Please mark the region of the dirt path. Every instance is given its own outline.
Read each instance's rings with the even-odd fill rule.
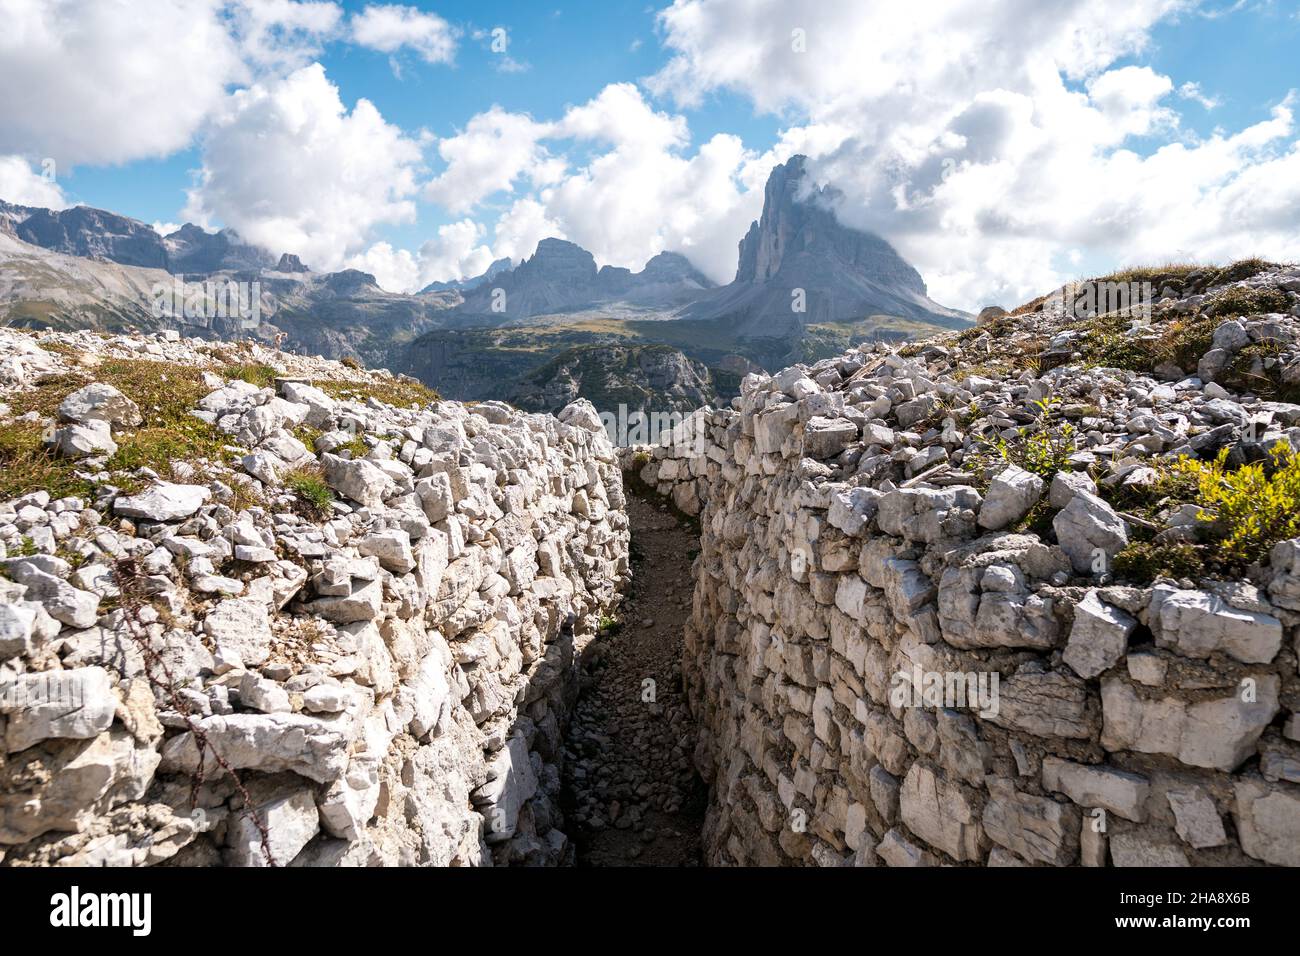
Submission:
[[[700,864],[700,834],[707,794],[690,761],[695,736],[682,689],[680,670],[683,625],[689,616],[692,590],[690,568],[698,547],[698,534],[662,505],[628,494],[628,509],[631,521],[633,579],[619,614],[619,626],[604,634],[587,649],[588,669],[566,739],[564,808],[580,866],[691,866]]]

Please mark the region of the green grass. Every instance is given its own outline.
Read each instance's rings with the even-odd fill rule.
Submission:
[[[46,450],[42,443],[44,428],[40,423],[10,422],[0,424],[0,500],[7,500],[41,489],[47,490],[53,498],[70,496],[89,497],[92,490],[89,482],[76,476],[76,466],[68,460],[55,457]]]
[[[1114,557],[1112,569],[1117,579],[1137,583],[1147,584],[1161,577],[1181,578],[1202,576],[1205,572],[1205,562],[1197,546],[1190,544],[1177,544],[1159,545],[1146,541],[1134,541]]]
[[[440,393],[413,379],[403,378],[360,382],[337,380],[314,381],[313,385],[337,400],[364,401],[371,398],[396,406],[406,407],[414,404],[424,406],[441,400]]]
[[[109,470],[129,472],[145,467],[167,476],[174,461],[203,459],[224,461],[226,438],[213,426],[189,414],[209,389],[203,383],[201,369],[136,359],[110,359],[89,371],[60,374],[44,379],[33,388],[13,394],[9,401],[15,417],[33,411],[48,419],[56,416],[59,404],[70,393],[95,380],[112,385],[138,404],[144,423],[138,428],[114,432],[118,450],[107,462]],[[55,497],[74,495],[86,497],[93,493],[89,482],[76,476],[80,464],[49,454],[42,445],[45,423],[12,421],[0,425],[0,499],[11,498],[44,487]],[[115,477],[114,483],[133,491],[140,483],[129,475]]]
[[[1249,289],[1244,287],[1236,287],[1226,290],[1217,296],[1206,305],[1205,312],[1221,322],[1231,318],[1257,314],[1288,312],[1290,307],[1288,297],[1283,290],[1276,288]]]
[[[334,495],[325,480],[323,470],[317,465],[305,465],[294,469],[284,476],[284,484],[295,496],[300,509],[306,516],[324,518],[331,514]]]
[[[238,379],[261,388],[272,386],[276,378],[282,374],[280,370],[268,365],[260,363],[240,363],[227,366],[221,370],[221,374],[228,379]]]

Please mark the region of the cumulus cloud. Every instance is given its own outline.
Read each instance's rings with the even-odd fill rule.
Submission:
[[[447,168],[425,186],[425,197],[441,205],[453,214],[464,213],[495,192],[511,190],[521,177],[526,177],[536,185],[552,181],[563,169],[540,143],[552,128],[548,124],[535,122],[528,114],[508,112],[497,105],[487,111],[475,115],[460,132],[438,141],[436,149]]]
[[[349,112],[320,64],[312,64],[284,78],[235,92],[214,118],[204,140],[202,166],[197,184],[190,193],[185,215],[199,222],[218,221],[237,230],[244,238],[274,251],[292,251],[317,271],[335,268],[367,243],[371,230],[380,224],[407,222],[415,217],[414,197],[422,156],[420,145],[386,122],[372,103],[361,98]]]
[[[370,4],[350,19],[351,39],[358,45],[384,53],[395,53],[408,47],[428,63],[449,63],[453,61],[456,49],[456,30],[445,20],[436,14],[422,11],[415,7],[393,4]]]
[[[484,243],[487,228],[469,218],[440,226],[435,237],[422,245],[420,249],[420,287],[436,279],[463,279],[481,275],[494,259],[491,249]]]
[[[227,85],[247,74],[238,44],[221,19],[223,5],[215,0],[170,0],[150,5],[147,14],[129,0],[106,0],[89,4],[73,0],[0,0],[0,73],[7,78],[0,86],[0,152],[54,158],[61,168],[82,163],[118,163],[137,158],[165,156],[187,146],[206,117],[226,97]]]
[[[325,0],[234,0],[226,9],[244,58],[260,67],[283,69],[293,69],[304,65],[318,55],[324,43],[338,36],[343,13],[339,4]]]
[[[835,142],[835,134],[823,128],[809,136],[796,133],[762,156],[746,149],[738,137],[718,133],[693,152],[686,118],[653,107],[634,83],[609,84],[588,102],[571,107],[554,120],[542,121],[495,106],[471,119],[462,131],[437,143],[445,168],[425,188],[425,196],[456,214],[465,214],[501,193],[516,197],[495,224],[492,249],[517,260],[531,256],[539,239],[555,236],[572,240],[592,251],[599,263],[639,269],[651,257],[665,250],[683,252],[716,281],[727,281],[735,274],[737,241],[761,209],[762,190],[769,168],[811,141]]]
[[[60,209],[65,208],[68,204],[56,179],[56,170],[35,170],[25,158],[18,156],[0,156],[0,200],[19,205]]]
[[[417,252],[393,247],[389,242],[378,242],[347,260],[346,265],[372,274],[381,288],[393,292],[415,292],[436,280],[463,279],[481,275],[493,261],[492,251],[483,242],[486,230],[482,224],[468,219],[440,226],[435,236],[421,245]]]

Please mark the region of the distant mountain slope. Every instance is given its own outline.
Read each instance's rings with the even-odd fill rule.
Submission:
[[[284,348],[334,358],[354,356],[368,364],[404,371],[460,399],[502,397],[534,373],[545,372],[518,394],[552,395],[610,391],[590,366],[591,357],[647,359],[649,346],[669,346],[680,357],[679,372],[698,362],[697,379],[711,378],[717,392],[731,392],[742,368],[777,368],[873,338],[903,338],[967,324],[968,316],[932,302],[920,275],[881,237],[841,225],[833,212],[838,193],[812,185],[803,156],[774,168],[766,184],[762,214],[741,241],[734,281],[720,288],[679,252],[662,251],[638,270],[598,265],[593,254],[565,238],[546,238],[517,266],[504,257],[473,278],[431,283],[414,295],[387,292],[365,271],[314,273],[291,251],[276,256],[227,230],[213,233],[189,222],[164,237],[139,220],[84,206],[55,211],[0,202],[0,323],[112,330],[172,328],[212,338],[252,337]],[[252,328],[235,317],[156,313],[154,288],[173,279],[258,283],[260,322]],[[671,402],[700,388],[685,374],[662,379],[660,397]],[[562,352],[581,347],[637,349],[619,353],[586,351],[556,364]]]
[[[274,271],[280,263],[275,256],[260,247],[244,243],[234,231],[226,229],[211,233],[191,223],[187,223],[163,239],[167,254],[167,268],[173,273],[203,275],[221,271]],[[294,255],[290,260],[300,268],[301,264]]]
[[[155,308],[158,290],[171,290],[182,277],[162,270],[55,252],[0,233],[0,324],[28,327],[91,328],[107,331],[178,329],[190,335],[218,338],[251,337],[270,343],[279,339],[287,349],[334,358],[358,355],[371,365],[388,365],[391,351],[445,322],[448,307],[460,299],[455,293],[410,296],[386,292],[378,287],[373,276],[353,269],[324,275],[301,271],[209,273],[202,281],[219,289],[227,282],[243,282],[250,296],[257,282],[260,324],[249,329],[238,315],[214,315],[177,308],[161,314]],[[184,276],[185,290],[201,288],[188,273]]]
[[[689,412],[715,400],[716,393],[709,369],[671,347],[660,345],[596,346],[569,349],[526,376],[507,395],[507,400],[525,410],[552,412],[579,398],[589,399],[599,411],[619,415],[621,406],[627,412]]]
[[[20,206],[0,201],[0,232],[5,232],[31,245],[67,255],[114,262],[122,265],[161,269],[176,274],[204,276],[223,271],[272,271],[285,262],[260,247],[245,243],[233,230],[225,229],[213,233],[189,222],[164,237],[144,222],[112,212],[82,205],[73,206],[62,210]],[[303,266],[293,255],[290,259],[300,270]]]
[[[462,280],[436,281],[431,283],[420,290],[419,294],[452,291],[467,292],[489,281],[499,275],[513,268],[512,260],[508,257],[503,257],[492,262],[484,273],[474,277]]]
[[[134,219],[86,206],[75,206],[59,211],[38,208],[15,226],[15,235],[27,243],[68,255],[108,260],[122,264],[167,270],[168,258],[162,237],[151,227]]]
[[[662,253],[652,258],[641,272],[634,273],[625,268],[607,266],[598,269],[593,254],[573,243],[559,238],[541,239],[533,255],[511,271],[506,271],[466,292],[464,302],[455,309],[464,314],[490,317],[499,322],[597,309],[617,304],[668,312],[715,285],[677,253]]]

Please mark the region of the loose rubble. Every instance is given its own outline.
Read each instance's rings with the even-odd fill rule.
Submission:
[[[566,737],[563,771],[568,807],[565,820],[571,821],[579,865],[619,865],[687,866],[700,864],[699,841],[705,800],[704,788],[691,761],[696,738],[681,679],[682,637],[691,604],[690,566],[682,558],[698,536],[663,504],[628,494],[628,511],[635,544],[632,581],[616,621],[580,653],[584,674],[581,691]]]

